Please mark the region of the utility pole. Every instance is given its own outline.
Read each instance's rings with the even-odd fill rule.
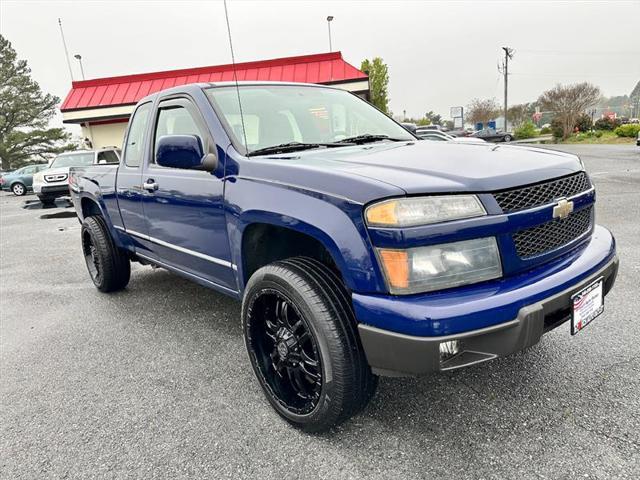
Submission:
[[[507,114],[508,108],[508,61],[513,58],[513,49],[509,47],[502,47],[505,53],[505,57],[503,65],[504,81],[504,131],[507,132],[508,130]]]

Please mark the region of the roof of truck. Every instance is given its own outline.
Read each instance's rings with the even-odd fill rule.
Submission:
[[[72,87],[61,107],[62,111],[135,104],[141,99],[151,94],[171,87],[194,83],[221,82],[234,80],[234,68],[232,64],[111,77],[72,82]],[[366,74],[345,61],[340,51],[320,54],[280,58],[258,61],[238,63],[234,66],[238,81],[276,81],[330,84],[369,78]]]

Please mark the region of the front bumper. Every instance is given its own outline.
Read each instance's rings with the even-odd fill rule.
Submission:
[[[34,191],[39,197],[56,198],[70,195],[69,186],[67,182],[63,184],[54,185],[48,184],[42,184],[34,185]]]
[[[592,239],[585,247],[565,258],[515,278],[433,294],[405,297],[383,297],[352,294],[361,341],[369,363],[375,374],[394,376],[417,376],[436,371],[445,371],[471,365],[516,352],[536,344],[543,333],[563,323],[570,318],[571,295],[600,277],[604,277],[605,295],[612,288],[617,274],[618,262],[615,252],[615,242],[611,234],[603,227],[596,227]],[[460,341],[460,353],[444,361],[440,360],[440,342]]]

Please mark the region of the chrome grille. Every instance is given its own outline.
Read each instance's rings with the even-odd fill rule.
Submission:
[[[45,175],[44,178],[46,182],[58,182],[66,180],[68,175],[63,173],[64,174],[55,174]]]
[[[535,256],[551,251],[564,245],[576,239],[590,230],[592,225],[592,213],[593,207],[591,206],[573,213],[566,218],[553,220],[535,227],[524,229],[517,232],[513,235],[513,239],[517,253],[520,258],[527,258]]]
[[[504,213],[512,212],[547,204],[564,197],[569,197],[588,190],[591,186],[589,179],[585,172],[581,172],[550,181],[524,187],[494,193],[494,197]]]

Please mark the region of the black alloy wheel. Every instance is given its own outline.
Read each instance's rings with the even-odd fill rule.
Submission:
[[[116,246],[110,234],[104,219],[99,216],[91,216],[84,219],[81,229],[81,246],[89,274],[95,286],[102,292],[112,292],[125,288],[130,278],[130,261],[127,253]]]
[[[250,322],[250,342],[255,353],[260,374],[263,378],[269,395],[286,409],[297,414],[305,414],[311,412],[317,405],[323,385],[322,366],[316,342],[307,323],[293,303],[280,292],[270,289],[264,289],[259,294],[249,310]]]
[[[97,253],[97,249],[94,243],[90,233],[87,229],[82,232],[82,248],[87,268],[92,279],[95,284],[101,284],[101,267],[99,258]]]
[[[245,342],[252,367],[267,399],[278,414],[295,426],[307,432],[317,432],[329,429],[361,411],[374,395],[377,385],[377,377],[373,375],[365,357],[358,335],[356,322],[348,293],[340,277],[325,264],[307,257],[295,257],[262,267],[251,276],[245,290],[242,311]]]

